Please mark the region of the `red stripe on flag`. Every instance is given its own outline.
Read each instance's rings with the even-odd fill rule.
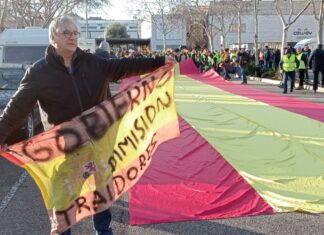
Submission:
[[[143,224],[192,220],[205,219],[223,218],[274,213],[274,211],[260,196],[219,153],[186,122],[181,118],[179,118],[181,137],[160,145],[155,154],[149,169],[144,174],[141,179],[130,191],[129,203],[130,219],[130,224]]]
[[[189,59],[184,61],[179,64],[180,69],[180,73],[183,74],[199,74],[199,72],[192,59]]]

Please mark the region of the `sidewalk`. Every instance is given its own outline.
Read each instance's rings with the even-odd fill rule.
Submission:
[[[276,80],[267,78],[262,78],[258,77],[248,76],[249,80],[262,82],[275,85],[279,85],[281,81],[280,80]],[[309,85],[304,84],[304,90],[313,90],[313,84],[307,84]],[[317,92],[324,92],[324,87],[323,89],[319,83],[318,89],[317,87]],[[313,75],[312,71],[309,71],[309,77],[310,81],[313,81]],[[298,81],[295,82],[295,87],[298,87],[299,85]]]
[[[248,75],[249,80],[259,81],[262,82],[275,85],[279,85],[281,82],[282,81],[272,79],[264,78],[249,76]],[[304,87],[305,89],[303,90],[311,90],[312,92],[313,88],[313,85],[311,84],[305,85],[304,83]],[[324,92],[324,88],[322,88],[320,84],[319,84],[317,92]],[[299,83],[297,82],[295,82],[295,87],[298,87],[299,85]]]

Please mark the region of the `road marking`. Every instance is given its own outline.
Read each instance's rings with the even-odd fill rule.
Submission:
[[[7,195],[4,198],[1,202],[0,205],[0,215],[9,204],[12,199],[15,195],[19,188],[23,183],[25,180],[27,176],[27,172],[25,170],[15,183],[11,188]]]

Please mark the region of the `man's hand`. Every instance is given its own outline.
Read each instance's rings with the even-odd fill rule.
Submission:
[[[165,56],[165,64],[176,64],[176,61],[173,57]]]
[[[0,152],[3,152],[7,150],[7,145],[5,144],[0,144]]]

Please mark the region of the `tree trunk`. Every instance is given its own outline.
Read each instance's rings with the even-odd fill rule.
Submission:
[[[284,53],[284,49],[287,45],[286,44],[287,39],[287,35],[289,27],[288,26],[284,26],[283,28],[282,37],[281,53],[281,57],[283,57]]]
[[[226,37],[224,33],[223,32],[221,37],[223,41],[223,48],[225,49],[227,46],[226,41]]]
[[[238,32],[238,48],[242,47],[241,46],[241,16],[239,11],[238,14],[238,30],[237,28]]]
[[[323,29],[324,25],[323,21],[324,19],[324,12],[323,14],[324,8],[323,10],[324,6],[324,0],[322,0],[321,3],[320,8],[321,6],[319,16],[319,27],[318,34],[317,38],[318,44],[323,44]]]
[[[211,36],[211,50],[213,53],[214,47],[214,36]]]
[[[255,25],[254,32],[254,44],[255,60],[255,65],[258,65],[259,64],[258,59],[258,23],[257,6],[257,0],[254,0],[254,27]]]
[[[208,43],[208,49],[211,51],[213,51],[213,42],[212,37],[208,34],[207,33]]]
[[[3,3],[3,8],[1,13],[0,26],[0,32],[2,32],[3,31],[5,27],[3,26],[5,26],[4,23],[6,18],[6,14],[8,10],[7,4],[8,2],[8,0],[5,0]]]
[[[322,19],[319,24],[319,28],[317,38],[318,44],[323,44],[323,29],[324,25],[323,23],[323,19]]]
[[[167,33],[163,32],[163,51],[166,51],[166,34]]]

